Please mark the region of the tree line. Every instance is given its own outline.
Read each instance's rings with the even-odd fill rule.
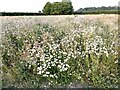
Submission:
[[[43,10],[35,13],[29,12],[0,12],[0,16],[29,16],[44,15],[64,15],[79,14],[84,14],[82,15],[87,14],[120,14],[120,7],[116,6],[112,6],[106,7],[105,6],[99,7],[91,7],[81,8],[76,11],[74,11],[72,4],[73,3],[69,0],[62,0],[62,2],[52,2],[54,3],[47,2],[43,8]]]
[[[33,16],[44,15],[44,14],[40,12],[38,13],[26,12],[0,12],[0,16]]]
[[[120,14],[120,11],[118,6],[109,6],[107,7],[104,6],[100,7],[91,7],[81,8],[74,12],[74,14]]]

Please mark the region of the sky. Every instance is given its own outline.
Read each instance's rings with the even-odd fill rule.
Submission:
[[[48,2],[54,3],[52,2],[63,1],[61,0],[0,0],[0,12],[5,12],[3,11],[8,12],[35,12],[42,11],[43,8],[46,3],[46,2],[50,1]],[[72,3],[74,10],[78,10],[80,8],[89,7],[93,7],[108,6],[118,6],[118,3],[120,0],[71,0],[72,2]]]

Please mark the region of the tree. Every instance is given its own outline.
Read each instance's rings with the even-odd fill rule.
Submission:
[[[47,2],[44,7],[42,11],[43,11],[44,14],[49,15],[51,11],[52,4],[49,2]]]
[[[73,9],[72,2],[69,0],[62,0],[62,2],[55,2],[51,4],[50,2],[47,2],[43,9],[43,13],[49,15],[47,14],[58,15],[62,15],[66,14],[64,15],[68,14],[72,14],[73,13]]]
[[[62,2],[62,10],[63,14],[72,14],[74,10],[73,9],[72,2]]]
[[[62,14],[62,9],[63,7],[61,2],[54,2],[52,5],[51,9],[51,13],[49,14],[58,15]]]
[[[58,15],[62,15],[71,14],[73,13],[73,7],[71,2],[54,2],[52,5],[51,9],[51,13],[50,14]]]

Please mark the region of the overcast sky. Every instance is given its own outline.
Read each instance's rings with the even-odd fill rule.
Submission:
[[[63,1],[61,0],[0,0],[0,12],[4,12],[2,11],[9,12],[35,12],[42,11],[43,8],[46,3],[46,2],[50,1],[51,3],[54,2],[59,1]],[[89,7],[93,7],[108,6],[117,6],[119,1],[120,1],[120,0],[71,0],[73,4],[74,10],[78,10],[80,8]]]

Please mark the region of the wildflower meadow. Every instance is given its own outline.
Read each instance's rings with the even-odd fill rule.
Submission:
[[[0,48],[2,60],[2,65],[1,63],[2,71],[2,87],[4,88],[8,87],[27,88],[55,87],[56,88],[61,87],[74,88],[72,87],[83,88],[118,88],[119,75],[118,70],[118,15],[112,15],[84,15],[48,16],[10,16],[0,17],[2,22],[1,42]]]

